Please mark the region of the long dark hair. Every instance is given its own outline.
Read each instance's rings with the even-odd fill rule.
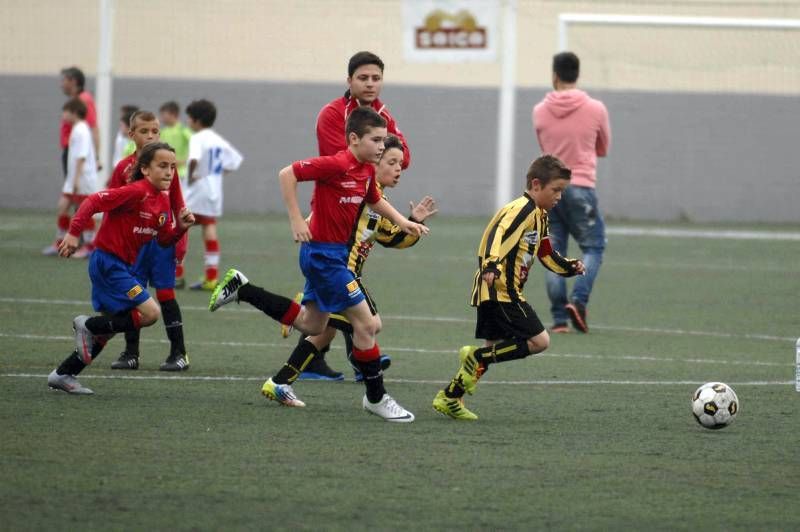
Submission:
[[[136,165],[131,177],[131,182],[137,181],[143,179],[144,175],[142,171],[142,167],[148,167],[153,160],[158,150],[166,150],[175,153],[175,151],[169,144],[161,142],[155,142],[147,145],[142,149],[137,158]]]

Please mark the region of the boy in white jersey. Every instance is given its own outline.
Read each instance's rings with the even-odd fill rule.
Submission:
[[[242,155],[226,140],[212,129],[217,113],[215,105],[207,100],[197,100],[190,103],[186,109],[189,127],[194,131],[189,143],[187,182],[184,188],[186,205],[195,215],[196,223],[202,226],[205,253],[204,257],[205,267],[204,279],[190,286],[191,290],[212,290],[217,286],[219,255],[219,245],[215,219],[222,215],[223,197],[222,183],[224,174],[238,170],[243,160]]]
[[[58,204],[57,216],[58,218],[56,241],[42,252],[47,255],[56,255],[58,245],[65,235],[70,223],[69,209],[74,206],[76,210],[84,199],[89,195],[97,191],[97,163],[91,131],[86,121],[87,108],[83,101],[78,98],[74,98],[64,103],[62,117],[64,121],[72,125],[68,143],[67,171],[62,190],[62,198]],[[95,223],[91,222],[82,233],[83,245],[72,256],[76,258],[85,258],[89,256],[93,249]]]

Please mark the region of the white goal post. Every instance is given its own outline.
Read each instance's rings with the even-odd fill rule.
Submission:
[[[569,25],[580,24],[603,25],[667,26],[678,27],[756,28],[765,29],[800,29],[800,19],[750,18],[706,17],[606,14],[575,13],[561,13],[558,17],[558,51],[564,51],[568,50],[568,31]]]

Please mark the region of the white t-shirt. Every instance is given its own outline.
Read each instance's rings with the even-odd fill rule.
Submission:
[[[221,216],[223,201],[222,180],[224,172],[229,172],[237,170],[243,161],[242,155],[222,137],[210,128],[206,128],[193,134],[190,139],[189,146],[188,161],[197,160],[194,172],[196,180],[192,183],[185,183],[183,188],[185,201],[188,208],[194,213],[207,216]]]
[[[76,193],[82,195],[88,195],[97,191],[97,164],[91,132],[86,121],[79,121],[73,125],[69,138],[67,165],[67,175],[61,192],[68,194]],[[81,175],[77,183],[77,191],[75,190],[77,166],[77,160],[84,159]]]

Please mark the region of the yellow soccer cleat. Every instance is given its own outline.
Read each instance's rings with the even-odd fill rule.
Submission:
[[[189,290],[202,291],[213,291],[217,286],[218,280],[214,279],[214,280],[203,279],[189,286]]]
[[[434,410],[446,416],[459,420],[473,421],[478,419],[478,416],[469,410],[464,405],[463,398],[450,398],[446,396],[444,390],[440,390],[437,394],[432,403]]]
[[[281,334],[282,338],[288,338],[291,334],[293,330],[293,325],[287,325],[281,324],[280,326]],[[299,292],[294,296],[294,301],[299,304],[301,304],[303,298],[304,292]]]
[[[484,369],[475,356],[475,351],[479,348],[476,346],[463,346],[459,352],[459,357],[461,364],[454,380],[461,385],[468,394],[473,394],[478,380],[483,373]]]
[[[275,384],[271,377],[263,384],[261,391],[262,395],[285,406],[294,407],[305,407],[306,405],[303,401],[299,400],[295,394],[291,385],[287,384]]]

